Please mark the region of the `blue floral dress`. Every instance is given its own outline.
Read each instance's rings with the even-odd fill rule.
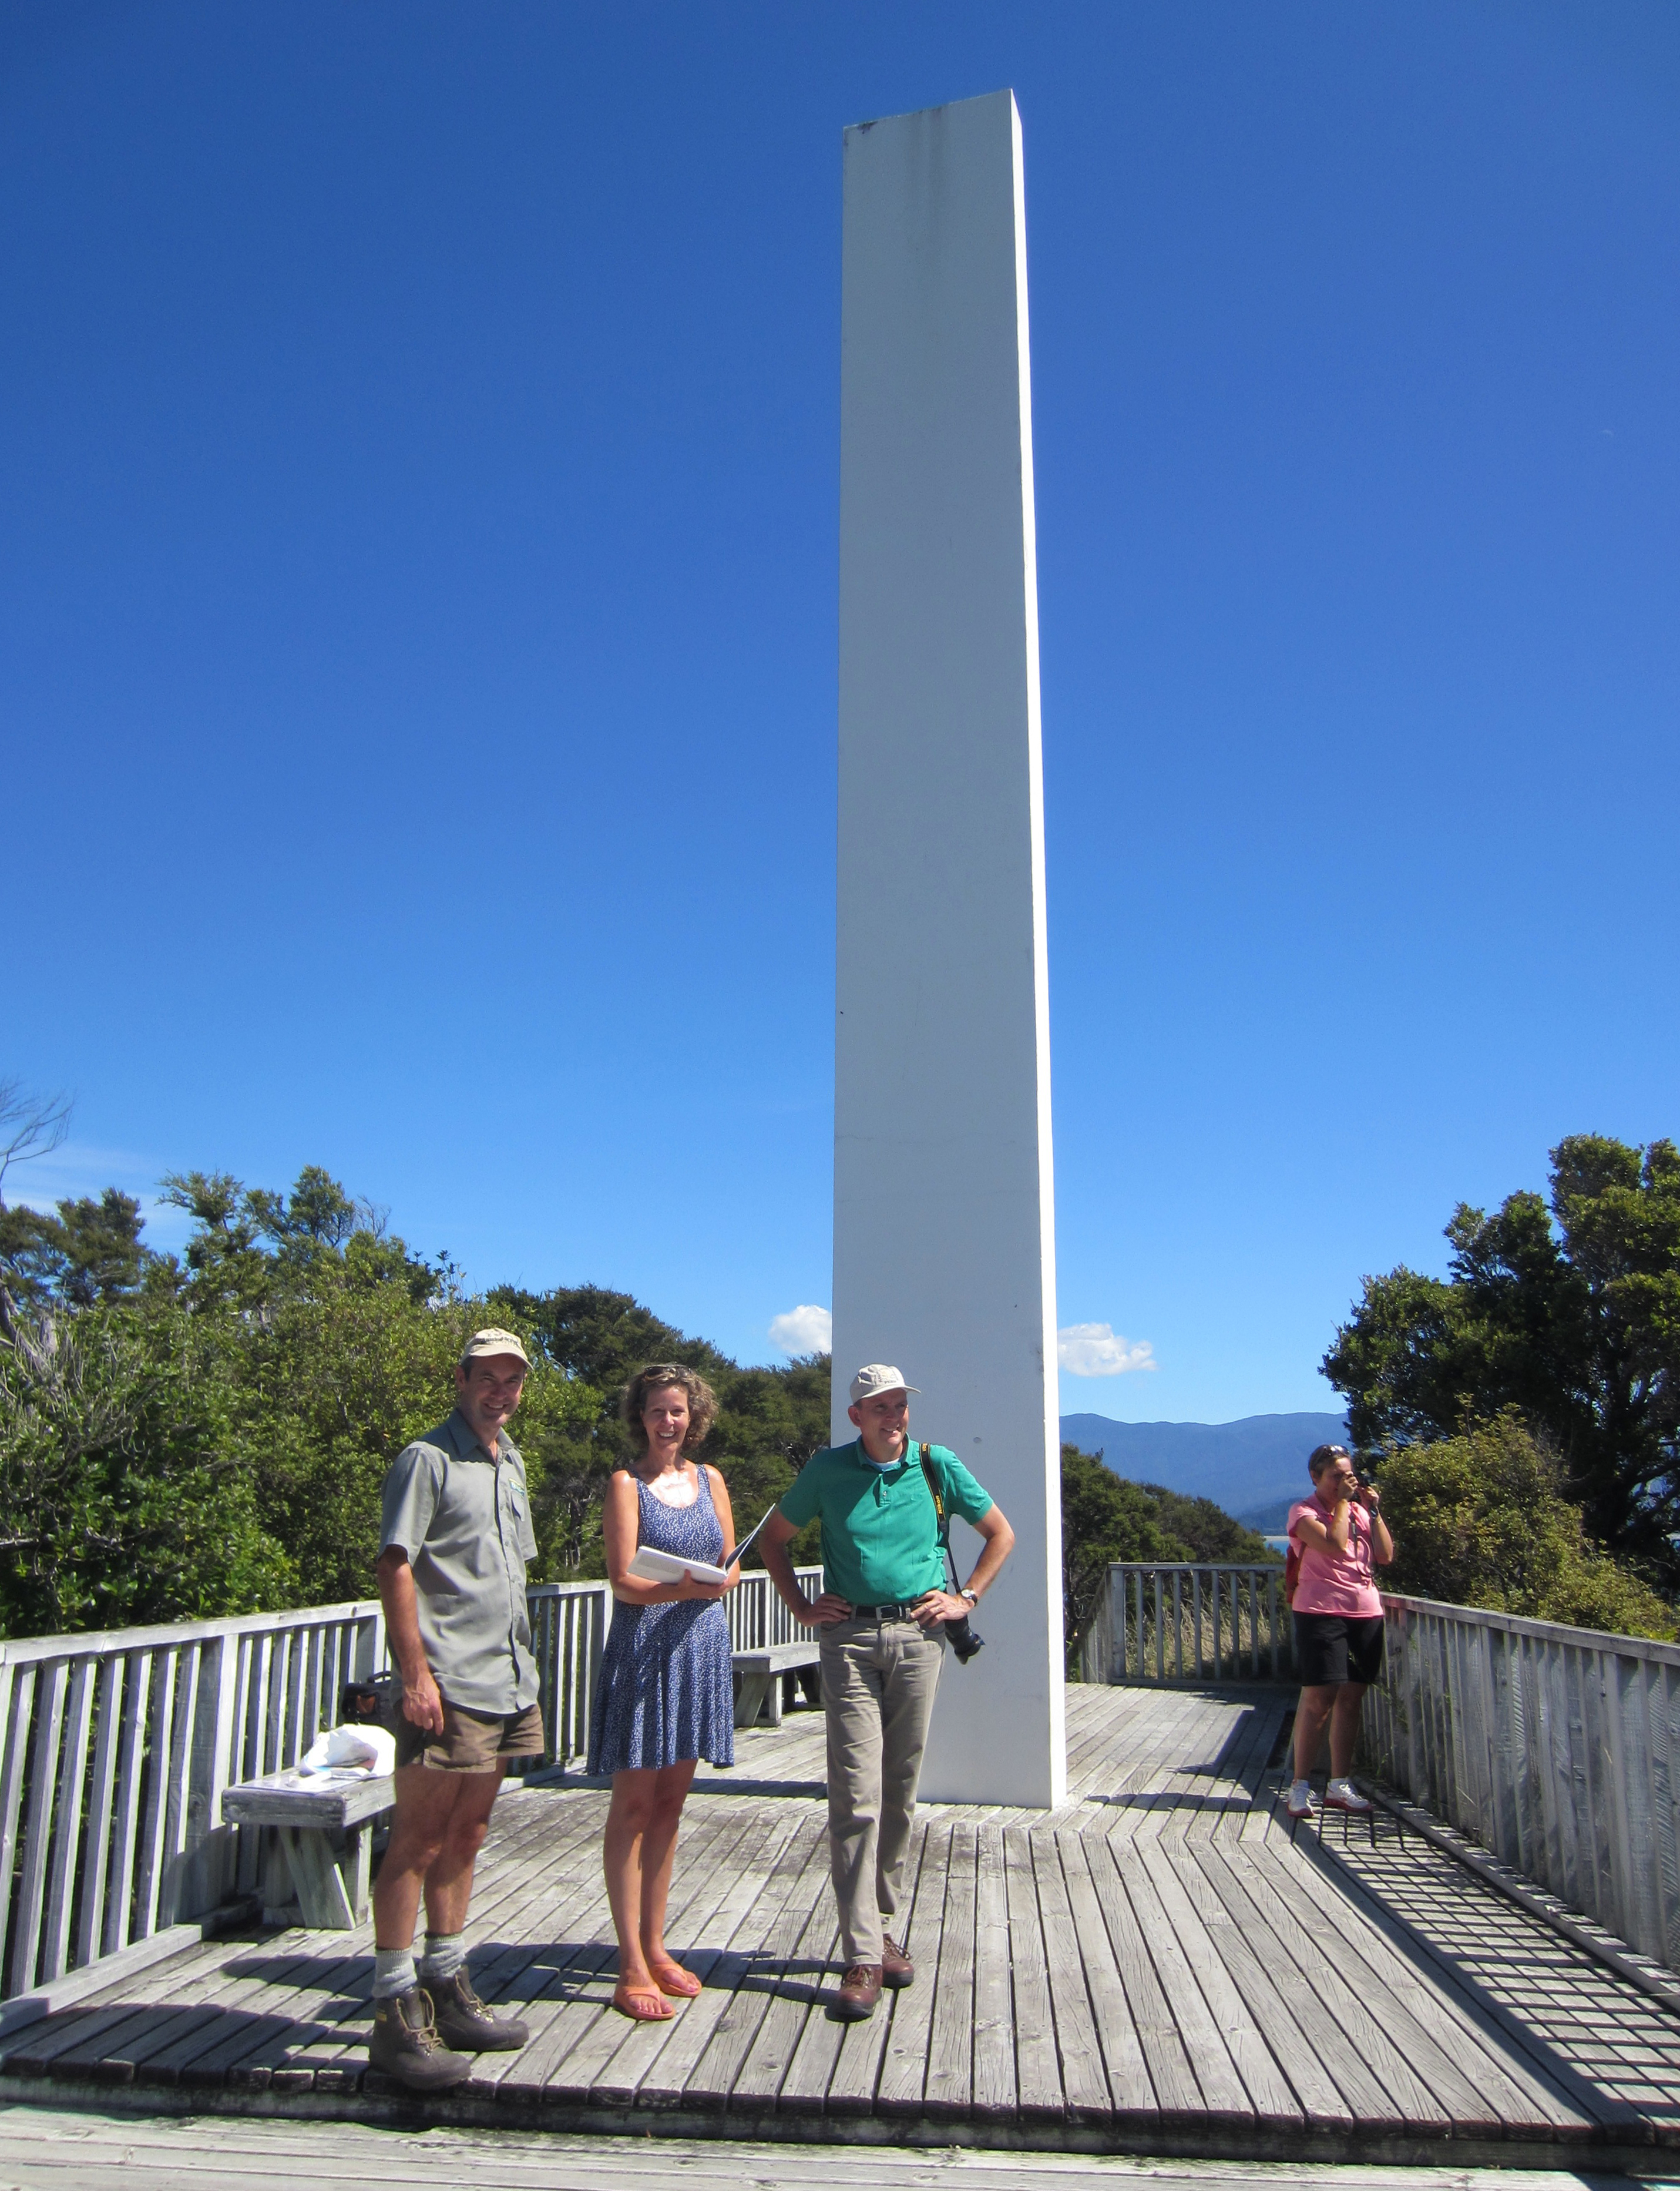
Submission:
[[[637,1607],[616,1601],[594,1696],[588,1766],[591,1774],[661,1767],[702,1757],[717,1767],[734,1764],[731,1644],[726,1613],[719,1602],[689,1601]],[[655,1547],[684,1559],[721,1564],[724,1544],[706,1470],[701,1467],[697,1498],[688,1507],[670,1507],[639,1481],[639,1545]]]

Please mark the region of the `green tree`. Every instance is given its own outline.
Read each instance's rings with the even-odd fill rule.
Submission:
[[[454,1403],[453,1368],[469,1331],[492,1319],[485,1304],[455,1295],[444,1272],[413,1255],[375,1212],[319,1167],[304,1167],[288,1195],[247,1187],[225,1173],[171,1175],[165,1192],[197,1219],[179,1295],[220,1386],[225,1448],[243,1471],[264,1526],[287,1551],[301,1602],[328,1602],[368,1595],[378,1547],[380,1490],[391,1460],[405,1444],[446,1419]],[[564,1530],[554,1528],[556,1501],[546,1465],[599,1414],[601,1395],[564,1373],[536,1346],[533,1370],[510,1432],[527,1459],[539,1552],[532,1579],[558,1579],[566,1572]],[[528,1325],[503,1312],[498,1318],[534,1340]]]
[[[1680,1580],[1680,1152],[1666,1139],[1639,1149],[1603,1136],[1573,1135],[1552,1151],[1550,1202],[1530,1192],[1512,1194],[1492,1215],[1461,1204],[1445,1231],[1452,1249],[1448,1279],[1437,1280],[1404,1267],[1365,1281],[1361,1300],[1323,1360],[1324,1374],[1348,1400],[1351,1432],[1361,1447],[1399,1447],[1451,1438],[1515,1408],[1558,1461],[1564,1494],[1584,1510],[1589,1536],[1640,1555],[1671,1584]]]
[[[281,1298],[262,1318],[218,1317],[214,1338],[227,1391],[230,1443],[249,1472],[264,1524],[285,1545],[295,1567],[302,1602],[326,1602],[370,1595],[377,1552],[381,1488],[390,1462],[403,1446],[446,1419],[455,1403],[453,1369],[469,1331],[488,1320],[477,1302],[416,1303],[400,1279],[358,1285],[350,1268],[332,1277],[318,1270],[311,1289]],[[600,1396],[558,1372],[538,1354],[509,1433],[527,1459],[539,1552],[532,1579],[565,1579],[567,1569],[552,1522],[553,1503],[545,1472],[547,1453],[594,1414]]]
[[[1101,1454],[1090,1455],[1072,1444],[1063,1444],[1061,1460],[1064,1633],[1070,1670],[1076,1669],[1078,1650],[1100,1601],[1108,1568],[1113,1562],[1269,1563],[1278,1557],[1263,1539],[1208,1500],[1119,1477],[1105,1465]]]
[[[0,1293],[0,1620],[7,1635],[45,1633],[241,1612],[292,1603],[295,1571],[280,1543],[263,1528],[249,1474],[230,1455],[218,1391],[185,1317],[144,1329],[131,1310],[94,1308],[79,1315],[20,1307]]]
[[[1557,1460],[1530,1432],[1514,1408],[1452,1438],[1390,1448],[1379,1462],[1383,1510],[1395,1539],[1396,1557],[1382,1580],[1395,1591],[1612,1632],[1669,1638],[1676,1632],[1674,1611],[1632,1568],[1607,1553],[1586,1534],[1580,1510],[1564,1495]]]
[[[1245,1526],[1209,1499],[1183,1494],[1159,1485],[1142,1486],[1155,1502],[1162,1528],[1185,1545],[1193,1562],[1258,1564],[1280,1563],[1279,1556],[1259,1534]]]
[[[1158,1504],[1147,1489],[1115,1476],[1100,1460],[1069,1443],[1061,1447],[1061,1478],[1064,1639],[1070,1666],[1076,1665],[1076,1654],[1098,1603],[1110,1563],[1125,1561],[1181,1562],[1191,1556],[1186,1545],[1164,1526]]]
[[[399,1283],[417,1304],[440,1296],[446,1289],[443,1271],[410,1253],[404,1242],[386,1232],[383,1214],[354,1198],[320,1167],[305,1166],[288,1196],[245,1187],[229,1173],[167,1174],[162,1182],[162,1199],[191,1214],[196,1226],[185,1251],[186,1274],[173,1290],[195,1312],[260,1312],[281,1300],[335,1283],[348,1272],[355,1283]]]
[[[71,1307],[88,1307],[130,1298],[141,1289],[150,1257],[139,1238],[143,1222],[138,1199],[110,1187],[99,1197],[60,1200],[55,1217],[27,1207],[0,1208],[0,1278],[15,1301],[57,1301]]]

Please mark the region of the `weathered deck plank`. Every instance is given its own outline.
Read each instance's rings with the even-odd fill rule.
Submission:
[[[1254,1853],[1245,1881],[1257,1894],[1269,1882],[1275,1888],[1280,1915],[1272,1921],[1281,1937],[1301,1938],[1306,1967],[1312,1968],[1311,1942],[1297,1914],[1303,1909],[1321,1910],[1343,1944],[1332,1961],[1349,1985],[1384,2002],[1386,2010],[1405,2009],[1495,2105],[1507,2137],[1543,2121],[1557,2137],[1570,2142],[1591,2137],[1596,2119],[1573,2103],[1480,2003],[1458,2001],[1450,1974],[1434,1972],[1412,1952],[1405,1926],[1375,1909],[1364,1909],[1320,1892],[1318,1878],[1303,1857],[1288,1869],[1281,1847],[1262,1845]],[[1282,1922],[1284,1910],[1295,1923]]]
[[[1286,1692],[1250,1688],[1070,1692],[1069,1801],[1052,1814],[930,1805],[916,1829],[904,1935],[919,1974],[864,2025],[841,2025],[826,2010],[839,1959],[824,1830],[821,1715],[803,1712],[741,1738],[739,1773],[701,1775],[679,1845],[667,1938],[703,1988],[664,2025],[633,2025],[609,2006],[616,1970],[599,1859],[606,1790],[571,1778],[505,1795],[481,1867],[470,1932],[475,1983],[529,2017],[532,2038],[519,2054],[483,2057],[453,2099],[417,2112],[434,2120],[564,2126],[587,2120],[677,2132],[708,2121],[727,2136],[961,2137],[1277,2157],[1552,2152],[1558,2160],[1680,2147],[1680,2020],[1438,1852],[1380,1828],[1290,1831],[1274,1810]],[[4,2094],[89,2096],[128,2088],[154,2105],[417,2113],[364,2068],[372,1960],[369,1929],[208,1943],[3,2040]]]
[[[1053,1834],[1035,1834],[1024,1837],[1036,1890],[1049,1999],[1067,2113],[1076,2121],[1102,2120],[1110,2108],[1108,2080],[1093,2018],[1083,1958]]]
[[[1086,1866],[1132,2012],[1155,2095],[1156,2112],[1164,2124],[1175,2127],[1200,2121],[1204,2103],[1179,2026],[1156,1972],[1145,1938],[1124,1888],[1107,1840],[1087,1835],[1076,1845]]]
[[[1076,1832],[1064,1828],[1055,1835],[1055,1846],[1092,2005],[1107,2081],[1110,2112],[1145,2120],[1159,2113],[1136,2021]]]
[[[842,2118],[877,2111],[883,2116],[920,2116],[931,2049],[930,2021],[944,1996],[940,1973],[942,1943],[952,1937],[945,1918],[952,1887],[953,1847],[965,1830],[942,1819],[928,1827],[921,1837],[905,1947],[918,1971],[917,1983],[892,2000],[890,2020],[883,2033],[866,2039],[860,2027],[849,2030],[830,2080],[826,2111]]]

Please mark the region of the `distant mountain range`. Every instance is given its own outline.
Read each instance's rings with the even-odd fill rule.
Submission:
[[[1346,1420],[1339,1414],[1302,1413],[1256,1415],[1222,1424],[1166,1422],[1126,1423],[1089,1413],[1061,1417],[1061,1437],[1093,1454],[1100,1450],[1108,1466],[1129,1481],[1155,1483],[1189,1495],[1207,1497],[1253,1529],[1280,1533],[1291,1504],[1308,1494],[1306,1457],[1320,1443],[1347,1441]]]

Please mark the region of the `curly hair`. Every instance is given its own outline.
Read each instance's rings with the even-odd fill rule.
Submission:
[[[717,1397],[707,1382],[685,1364],[664,1363],[645,1365],[624,1387],[619,1413],[629,1435],[633,1452],[639,1458],[646,1453],[649,1443],[642,1416],[651,1392],[675,1386],[683,1391],[689,1403],[690,1425],[683,1451],[690,1455],[704,1443],[719,1409]]]

